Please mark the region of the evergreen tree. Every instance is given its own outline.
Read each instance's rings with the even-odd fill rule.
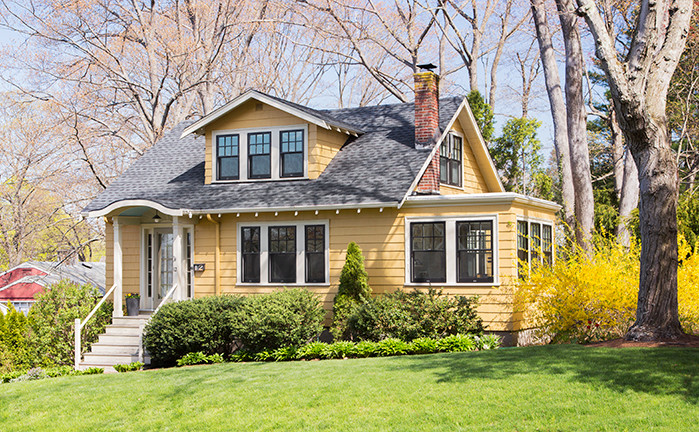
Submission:
[[[478,90],[473,90],[466,96],[475,119],[477,124],[486,143],[490,143],[494,134],[494,122],[493,118],[494,116],[492,107],[488,104],[487,104]]]
[[[364,258],[361,250],[355,242],[350,242],[347,249],[345,263],[342,269],[339,283],[338,292],[334,300],[333,311],[333,324],[332,333],[337,340],[345,337],[346,322],[347,318],[351,315],[357,306],[365,302],[370,297],[371,289],[368,283],[368,275],[364,266]]]

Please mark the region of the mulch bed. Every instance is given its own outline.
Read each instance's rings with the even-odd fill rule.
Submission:
[[[592,347],[624,348],[633,347],[678,347],[699,348],[699,336],[691,335],[683,335],[682,337],[672,340],[665,340],[650,342],[645,342],[627,341],[621,338],[587,345],[587,346]]]

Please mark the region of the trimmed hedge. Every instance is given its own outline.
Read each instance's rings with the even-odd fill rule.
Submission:
[[[174,366],[178,360],[188,353],[200,351],[207,355],[216,354],[229,354],[233,352],[235,345],[235,337],[229,316],[229,314],[242,308],[245,299],[239,296],[221,295],[165,304],[159,310],[151,319],[145,327],[144,339],[144,346],[151,356],[151,361],[154,366]]]
[[[484,329],[481,318],[476,313],[477,298],[442,296],[442,291],[431,288],[426,292],[415,290],[408,292],[400,291],[372,298],[357,306],[346,319],[344,323],[335,323],[344,327],[335,329],[334,334],[341,334],[346,339],[379,341],[384,339],[393,338],[409,341],[419,338],[442,338],[449,335],[462,334],[482,334]]]

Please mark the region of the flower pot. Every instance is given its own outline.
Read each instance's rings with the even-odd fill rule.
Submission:
[[[139,314],[140,308],[139,304],[141,299],[137,298],[126,298],[126,302],[127,316],[138,316]]]

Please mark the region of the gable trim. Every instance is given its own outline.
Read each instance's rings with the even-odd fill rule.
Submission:
[[[349,128],[345,125],[334,124],[318,116],[312,115],[280,100],[255,90],[250,90],[235,98],[231,101],[207,115],[185,128],[181,135],[181,138],[193,133],[198,133],[199,130],[228,113],[249,100],[253,99],[266,104],[306,121],[317,125],[328,130],[335,130],[341,133],[357,136],[364,132],[354,128]]]
[[[481,151],[481,158],[485,153],[488,163],[488,167],[493,175],[489,177],[482,173],[489,188],[496,189],[494,192],[506,192],[500,179],[494,164],[473,114],[465,96],[460,105],[446,127],[439,139],[430,152],[418,174],[415,178],[397,208],[402,207],[406,200],[412,193],[427,169],[435,154],[458,118],[465,109],[468,119],[477,134],[477,147],[471,146],[474,153],[478,159],[475,150]],[[471,145],[471,140],[464,136],[470,145]]]
[[[143,199],[134,199],[130,200],[122,200],[114,202],[107,206],[101,209],[81,213],[84,217],[96,217],[105,216],[111,212],[120,208],[127,207],[134,207],[139,206],[152,208],[168,216],[181,216],[185,213],[180,209],[172,209],[154,201]]]

